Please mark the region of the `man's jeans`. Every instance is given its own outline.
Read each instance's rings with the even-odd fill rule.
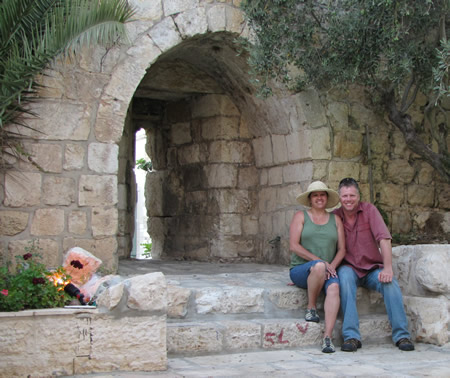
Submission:
[[[410,338],[406,316],[403,305],[401,290],[395,277],[391,283],[381,283],[378,279],[378,275],[381,269],[376,269],[360,279],[350,266],[341,266],[338,270],[338,274],[340,281],[341,310],[343,315],[343,324],[342,331],[344,341],[353,338],[361,341],[359,326],[359,321],[356,303],[356,297],[357,287],[360,286],[380,292],[383,296],[387,313],[392,329],[392,338],[395,343],[402,338]]]

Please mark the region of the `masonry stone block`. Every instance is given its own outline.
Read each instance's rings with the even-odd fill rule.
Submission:
[[[260,137],[262,138],[253,139],[252,142],[254,151],[255,159],[255,164],[258,168],[261,167],[269,166],[273,164],[272,145],[270,136]]]
[[[78,170],[84,167],[85,148],[81,145],[69,143],[65,146],[63,166],[64,170],[70,171],[73,170]]]
[[[209,193],[210,199],[217,203],[219,213],[236,213],[245,214],[252,210],[255,205],[254,200],[250,194],[251,193],[247,190],[221,189]]]
[[[199,163],[203,160],[205,159],[201,157],[201,154],[200,145],[196,144],[192,144],[194,145],[191,145],[179,147],[178,152],[178,161],[180,165],[185,165]]]
[[[260,313],[264,312],[263,288],[242,288],[236,287],[228,289],[216,288],[211,287],[209,288],[201,288],[196,290],[195,303],[197,314],[219,314]]]
[[[81,235],[85,233],[87,228],[87,216],[86,212],[82,211],[74,210],[69,213],[68,218],[68,231],[71,233]]]
[[[223,345],[225,350],[230,351],[253,350],[261,347],[261,325],[246,321],[226,321],[220,323],[224,327],[223,336]]]
[[[387,168],[387,173],[388,179],[394,183],[399,184],[407,184],[411,183],[413,179],[415,174],[415,170],[406,160],[400,159],[394,159],[389,161]]]
[[[207,95],[199,98],[193,103],[192,108],[192,118],[201,118],[219,116],[239,117],[240,113],[238,109],[229,96],[225,95]]]
[[[268,169],[268,185],[271,186],[279,185],[283,184],[283,167],[279,166],[275,167],[273,167]]]
[[[19,167],[25,171],[41,171],[51,173],[58,173],[62,172],[62,147],[56,144],[28,144],[28,143],[23,145],[29,156],[27,161],[19,160]]]
[[[415,265],[415,271],[418,282],[425,288],[431,292],[443,294],[450,294],[450,281],[448,277],[448,272],[450,268],[450,251],[442,251],[436,250],[434,251],[429,251],[418,259]]]
[[[64,230],[65,221],[64,216],[64,210],[60,209],[50,208],[42,208],[35,211],[32,218],[31,229],[31,235],[41,236],[46,235],[57,235],[61,234]]]
[[[107,173],[112,174],[117,173],[118,169],[118,157],[119,149],[118,145],[114,144],[102,143],[91,143],[88,147],[88,165],[89,169],[95,172],[102,173]]]
[[[213,140],[222,139],[226,140],[237,139],[239,135],[239,117],[228,117],[218,116],[216,117],[212,117],[201,120],[201,133],[203,138],[207,140]]]
[[[21,128],[20,132],[23,136],[27,136],[38,139],[45,140],[61,140],[86,141],[89,136],[90,128],[90,115],[92,112],[91,105],[58,101],[52,102],[46,101],[44,102],[37,102],[32,104],[32,110],[37,116],[27,121],[31,128]]]
[[[219,216],[220,220],[219,228],[222,234],[227,235],[241,235],[242,233],[242,220],[240,215],[234,214],[223,214]]]
[[[182,318],[186,316],[188,312],[189,299],[191,298],[192,290],[185,288],[179,286],[177,281],[169,280],[167,282],[167,303],[168,309],[167,314],[169,318]]]
[[[341,102],[334,102],[330,100],[327,106],[327,115],[334,130],[340,130],[348,128],[349,108],[348,104]]]
[[[391,228],[392,233],[395,233],[406,234],[410,232],[412,228],[412,223],[411,216],[409,212],[405,210],[401,210],[397,211],[393,211],[392,214],[392,230]]]
[[[31,240],[18,240],[10,241],[8,245],[8,260],[14,267],[16,263],[15,256],[22,256],[26,253],[26,249],[29,249],[33,244],[37,249],[32,252],[36,252],[42,255],[42,258],[37,261],[40,262],[50,268],[55,268],[61,265],[61,255],[60,257],[58,242],[54,240],[50,239],[42,238],[34,238]]]
[[[246,235],[257,235],[259,231],[259,226],[258,217],[255,215],[246,215],[242,216],[242,226],[243,234]]]
[[[22,232],[27,228],[29,216],[28,212],[16,211],[11,211],[5,210],[7,211],[0,211],[0,235],[7,236],[11,236],[16,235]]]
[[[175,16],[175,22],[181,34],[183,39],[187,38],[192,37],[199,34],[203,34],[207,32],[208,26],[205,8],[200,6],[193,9],[186,11]]]
[[[129,2],[135,9],[135,18],[141,20],[146,20],[155,21],[160,19],[163,15],[162,0],[132,0]]]
[[[435,298],[404,296],[405,308],[407,314],[410,321],[410,327],[416,341],[429,343],[437,345],[445,345],[448,341],[448,324],[449,320],[448,301],[443,295]]]
[[[116,235],[118,228],[118,212],[116,208],[111,208],[93,207],[91,213],[91,223],[92,233],[94,237],[103,236],[109,236]]]
[[[325,110],[321,102],[318,94],[316,90],[310,89],[299,93],[295,97],[299,108],[299,112],[304,114],[308,125],[313,128],[320,127],[326,124],[327,120]]]
[[[230,141],[215,141],[210,144],[209,151],[209,161],[217,163],[219,162],[230,163],[236,163],[249,164],[253,162],[253,153],[250,144],[246,142]]]
[[[220,238],[212,240],[210,248],[210,256],[214,258],[215,257],[231,259],[241,257],[256,257],[256,253],[255,244],[253,239],[247,238],[243,239],[239,237],[225,235]]]
[[[113,111],[113,105],[119,104],[118,108],[125,103],[120,100],[116,99],[106,101],[100,104],[99,108],[98,115],[95,125],[95,136],[98,142],[109,143],[118,143],[122,137],[123,131],[123,122],[125,117],[125,113],[118,109]],[[117,104],[112,104],[108,101],[114,101]]]
[[[433,207],[434,203],[434,196],[435,192],[434,189],[427,185],[418,185],[412,184],[407,187],[407,192],[408,204],[412,206]]]
[[[124,282],[120,282],[114,285],[109,285],[109,287],[98,295],[96,302],[99,307],[107,309],[109,311],[114,310],[118,306],[124,295],[125,290],[125,286]]]
[[[187,10],[196,8],[199,4],[199,0],[163,0],[164,15],[167,17],[168,16],[175,14],[180,13]]]
[[[191,126],[189,122],[178,122],[180,123],[175,123],[171,125],[171,130],[170,128],[171,136],[171,141],[176,145],[180,145],[192,142],[191,130]]]
[[[208,31],[215,32],[222,31],[226,29],[226,5],[220,4],[212,7],[208,8],[206,12],[208,25]]]
[[[352,177],[359,181],[360,171],[359,164],[355,163],[348,163],[336,161],[331,161],[329,165],[329,182],[335,182],[339,183],[340,180],[345,177]]]
[[[446,184],[441,184],[441,188],[438,193],[438,196],[439,206],[444,209],[450,210],[450,185]]]
[[[292,183],[308,182],[312,180],[314,166],[312,162],[304,162],[300,163],[291,164],[283,166],[283,183],[287,184]]]
[[[260,190],[259,197],[259,211],[262,213],[275,211],[278,205],[276,200],[277,198],[276,194],[278,189],[274,188],[263,188]]]
[[[271,138],[272,138],[273,152],[273,160],[275,164],[280,164],[287,163],[288,159],[286,137],[285,135],[272,135]]]
[[[76,194],[76,189],[75,180],[71,178],[60,177],[56,176],[43,176],[42,193],[42,200],[44,204],[49,205],[56,205],[67,206],[75,202]]]
[[[322,326],[318,323],[308,322],[301,320],[296,321],[293,319],[280,319],[277,323],[272,320],[262,320],[257,322],[262,325],[263,341],[262,347],[265,349],[280,349],[288,347],[299,347],[305,345],[318,344],[322,337]]]
[[[308,303],[308,299],[306,290],[302,290],[295,286],[290,286],[283,289],[271,289],[269,292],[269,298],[270,300],[276,308],[281,309],[295,310],[307,308],[306,307]]]
[[[226,19],[227,31],[229,31],[235,33],[241,33],[244,27],[245,20],[243,12],[239,9],[234,8],[230,7],[226,7]]]
[[[361,154],[363,139],[363,135],[359,132],[347,130],[340,132],[334,133],[334,157],[338,157],[346,159],[356,158]]]
[[[112,206],[116,204],[118,200],[117,181],[117,177],[113,175],[81,175],[79,183],[79,197],[78,201],[80,206]]]
[[[288,158],[290,162],[294,162],[300,160],[311,158],[311,152],[312,142],[310,139],[310,133],[306,130],[302,130],[304,131],[295,132],[287,136],[286,137],[287,150]]]
[[[85,373],[91,371],[111,371],[115,370],[132,371],[146,371],[165,370],[167,366],[165,316],[127,316],[117,319],[111,317],[103,316],[101,320],[93,319],[91,329],[89,335],[92,339],[92,346],[89,355],[90,359],[76,367],[80,373]],[[133,354],[123,353],[124,349]],[[114,337],[110,336],[112,333]]]
[[[301,191],[299,184],[289,184],[291,185],[277,187],[276,192],[277,210],[284,211],[287,213],[285,208],[294,206],[299,206],[296,201],[296,197],[298,196]]]
[[[7,207],[32,207],[40,204],[41,196],[41,173],[36,173],[20,172],[10,171],[5,174],[5,185],[4,190],[5,194],[4,205]]]
[[[258,170],[257,168],[253,166],[248,166],[250,167],[240,167],[238,170],[238,183],[237,185],[239,189],[246,189],[255,188],[258,184],[259,178],[258,173],[259,175]]]
[[[196,323],[184,323],[175,325],[168,323],[167,326],[167,352],[174,354],[182,354],[187,352],[206,353],[213,353],[220,352],[223,347],[223,337],[221,333],[217,331],[217,325],[213,324],[205,323],[200,324]]]
[[[162,21],[158,23],[150,30],[149,35],[152,40],[158,47],[163,52],[176,45],[180,43],[182,39],[172,18],[170,17],[165,17]]]
[[[124,284],[128,292],[127,305],[128,308],[144,311],[160,312],[165,313],[167,312],[167,283],[164,274],[160,272],[155,272],[133,277],[124,281]]]

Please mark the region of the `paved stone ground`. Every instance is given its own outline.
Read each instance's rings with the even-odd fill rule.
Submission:
[[[173,358],[169,359],[168,370],[163,372],[121,372],[78,375],[74,377],[100,377],[104,378],[115,377],[157,377],[161,378],[192,377],[360,377],[450,377],[450,343],[442,347],[426,344],[416,343],[416,351],[402,352],[391,344],[375,345],[365,345],[355,353],[337,351],[333,354],[323,354],[319,348],[311,347],[289,350],[240,353],[234,354]]]

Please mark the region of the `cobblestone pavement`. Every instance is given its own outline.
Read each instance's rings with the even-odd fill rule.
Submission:
[[[115,377],[157,377],[161,378],[184,377],[397,377],[450,377],[450,342],[442,347],[426,344],[416,343],[416,351],[402,352],[391,344],[375,345],[365,345],[355,353],[343,352],[339,350],[332,354],[323,354],[318,347],[309,347],[290,350],[254,352],[219,355],[173,358],[169,358],[167,371],[161,372],[121,372],[78,375],[74,377],[100,377],[104,378]]]

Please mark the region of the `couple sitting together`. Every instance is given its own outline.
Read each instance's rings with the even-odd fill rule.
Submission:
[[[397,281],[393,276],[391,237],[381,215],[375,206],[366,202],[360,202],[360,193],[358,183],[353,178],[345,178],[340,182],[338,192],[330,189],[322,182],[318,181],[311,183],[306,191],[297,197],[297,201],[310,209],[295,213],[290,226],[290,249],[292,253],[290,275],[292,282],[298,287],[307,289],[308,297],[308,304],[305,317],[305,321],[320,322],[316,307],[317,298],[323,289],[325,296],[324,308],[325,318],[325,328],[322,349],[323,353],[334,353],[335,349],[331,339],[333,330],[340,306],[343,318],[342,332],[344,341],[341,347],[342,351],[354,352],[362,346],[356,300],[358,285],[382,294],[390,323],[392,327],[392,339],[399,349],[405,351],[415,350],[410,338],[401,291]],[[340,200],[342,206],[331,213],[325,210],[337,206]]]

